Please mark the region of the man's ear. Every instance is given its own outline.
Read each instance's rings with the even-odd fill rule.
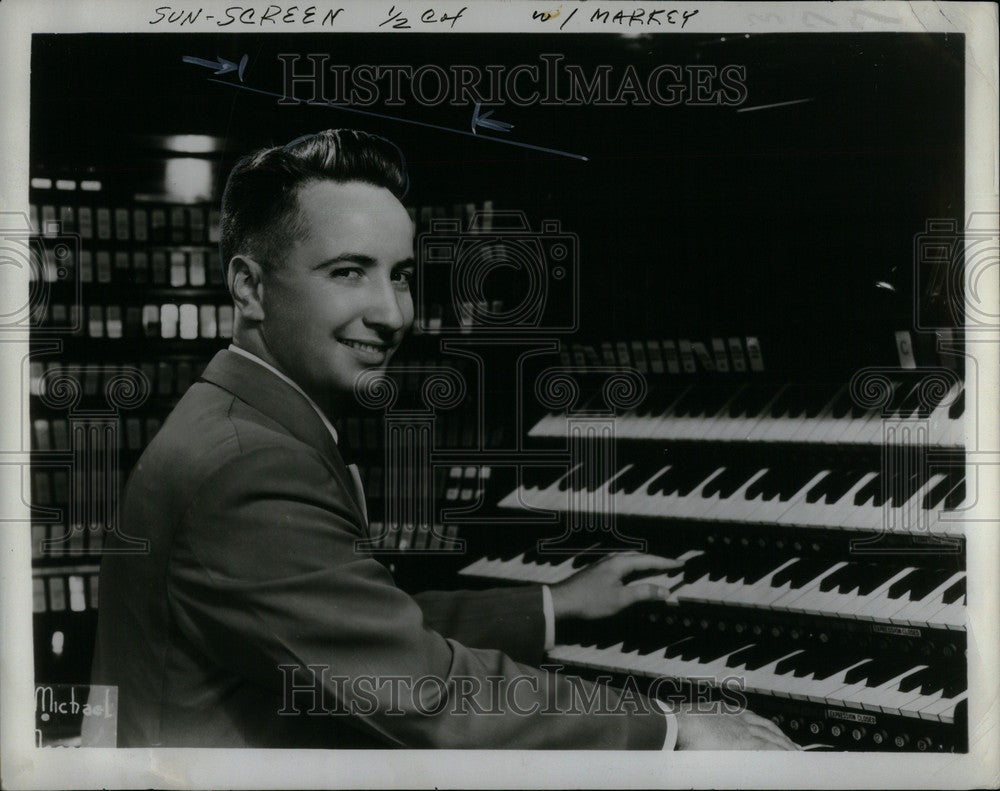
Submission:
[[[263,297],[263,271],[261,265],[253,259],[247,256],[237,255],[230,260],[228,268],[228,285],[237,311],[243,318],[256,321],[264,320]]]

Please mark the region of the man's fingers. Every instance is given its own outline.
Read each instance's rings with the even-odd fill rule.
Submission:
[[[793,742],[782,734],[775,734],[769,731],[760,730],[756,732],[757,737],[766,741],[770,744],[774,745],[776,749],[787,750],[799,750],[798,746]]]
[[[745,711],[744,716],[748,724],[757,726],[769,731],[774,734],[784,737],[784,734],[778,726],[771,720],[756,714],[750,711]]]
[[[684,565],[683,561],[647,554],[627,552],[615,555],[610,562],[614,564],[615,570],[623,576],[633,572],[675,569]]]
[[[785,735],[783,731],[776,725],[772,721],[750,712],[746,712],[747,723],[756,728],[780,745],[782,749],[799,750],[798,745]]]
[[[665,587],[645,583],[625,586],[622,590],[626,600],[626,606],[640,602],[647,601],[665,601],[669,596],[669,589]]]
[[[764,740],[760,740],[754,748],[755,750],[768,751],[777,751],[785,749],[772,742]]]

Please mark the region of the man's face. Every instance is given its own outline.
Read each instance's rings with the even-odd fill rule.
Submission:
[[[401,203],[387,189],[360,182],[318,181],[298,189],[298,204],[305,233],[290,246],[282,260],[274,262],[264,278],[262,335],[270,353],[286,373],[315,398],[351,391],[359,374],[366,369],[385,367],[413,322],[413,304],[409,286],[413,275],[413,224]]]

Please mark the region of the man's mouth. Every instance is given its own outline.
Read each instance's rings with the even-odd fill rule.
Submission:
[[[389,350],[389,345],[382,343],[375,343],[346,339],[338,339],[339,342],[349,347],[358,349],[362,351],[374,353],[383,353]]]
[[[392,348],[390,344],[338,338],[338,342],[351,349],[354,355],[362,364],[373,365],[380,365],[385,363]]]

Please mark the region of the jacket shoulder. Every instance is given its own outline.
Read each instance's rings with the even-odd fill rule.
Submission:
[[[126,504],[140,505],[148,513],[154,506],[164,515],[177,515],[203,486],[224,469],[243,466],[249,458],[267,462],[269,467],[289,471],[293,465],[299,474],[308,469],[314,470],[313,478],[327,473],[327,466],[317,451],[294,436],[276,420],[262,413],[216,385],[199,381],[187,391],[145,450],[132,472],[126,495]]]

